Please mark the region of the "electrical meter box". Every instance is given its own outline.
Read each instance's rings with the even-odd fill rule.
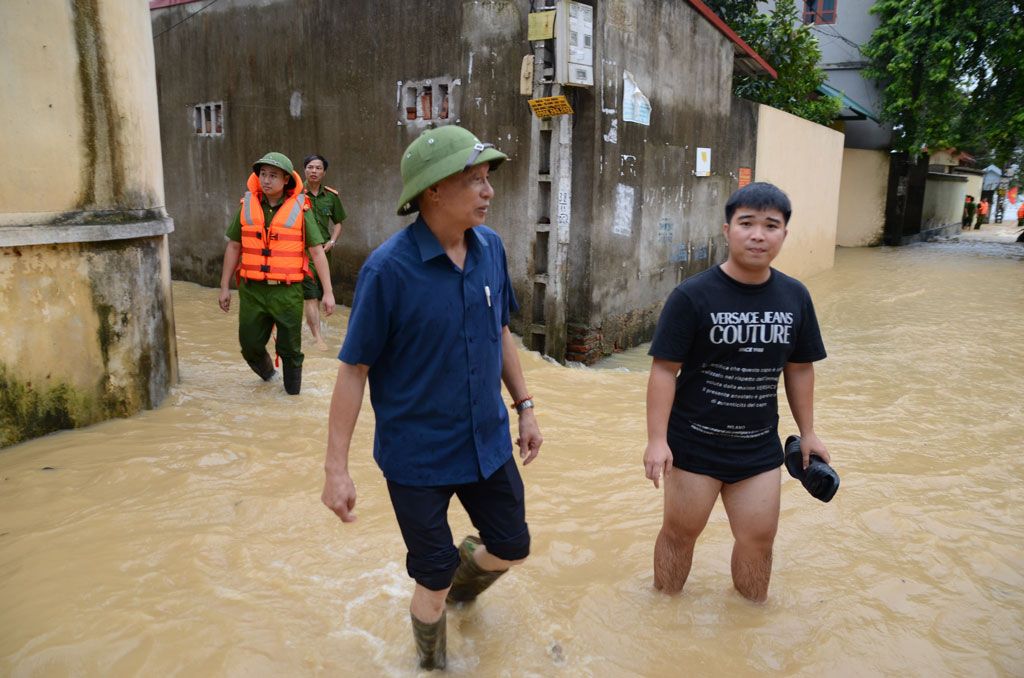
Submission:
[[[594,10],[592,6],[571,0],[558,0],[555,27],[556,79],[560,84],[571,86],[589,87],[594,85],[593,68]]]

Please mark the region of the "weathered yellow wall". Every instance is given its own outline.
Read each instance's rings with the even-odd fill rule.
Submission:
[[[49,223],[69,212],[115,208],[141,210],[164,207],[163,182],[150,17],[147,2],[119,0],[5,0],[0,5],[0,68],[7,96],[0,97],[0,157],[10,164],[15,159],[17,170],[0,174],[0,226]]]
[[[766,181],[778,186],[789,195],[793,206],[793,215],[788,226],[788,235],[781,253],[773,265],[779,270],[796,277],[804,277],[832,267],[834,263],[840,181],[844,135],[836,131],[762,104],[759,109],[755,176],[757,181]]]
[[[0,5],[0,71],[7,96],[0,97],[0,155],[8,170],[0,175],[0,393],[0,448],[63,428],[80,426],[158,406],[178,377],[171,295],[167,234],[173,227],[165,211],[152,38],[148,4],[140,0],[1,0]]]
[[[880,244],[883,237],[890,157],[886,151],[852,149],[846,148],[843,152],[842,173],[840,185],[837,236],[837,245],[844,247],[872,246]]]

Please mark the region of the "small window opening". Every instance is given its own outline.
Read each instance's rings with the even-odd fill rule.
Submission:
[[[429,120],[433,118],[432,99],[432,86],[423,86],[420,98],[420,117],[425,120]]]
[[[215,103],[205,103],[192,106],[192,124],[196,135],[201,136],[221,136],[224,132],[224,107],[222,102]]]
[[[407,120],[416,120],[418,115],[417,108],[417,87],[406,87],[405,92],[404,102],[406,117]]]
[[[446,84],[439,84],[438,87],[439,104],[438,119],[448,119],[449,115],[449,86]]]

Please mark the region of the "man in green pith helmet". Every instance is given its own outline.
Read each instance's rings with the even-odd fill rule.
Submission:
[[[331,252],[340,236],[342,223],[347,217],[337,189],[321,184],[329,164],[326,158],[319,154],[313,154],[306,157],[303,162],[304,173],[306,178],[305,191],[311,205],[311,211],[319,226],[321,234],[325,241],[323,248],[326,255]],[[323,351],[328,348],[322,336],[320,322],[319,304],[324,295],[315,270],[303,282],[306,320],[318,349]]]
[[[401,163],[403,187],[397,214],[420,213],[416,220],[373,251],[360,271],[330,410],[323,502],[345,523],[354,521],[355,485],[348,471],[349,448],[367,380],[376,417],[374,457],[384,474],[399,527],[407,547],[406,569],[416,583],[411,605],[413,633],[421,668],[444,668],[446,661],[446,603],[469,603],[529,553],[530,537],[525,517],[524,486],[512,452],[507,408],[517,411],[520,455],[526,465],[538,455],[542,439],[508,323],[517,306],[508,274],[504,246],[497,233],[484,225],[494,193],[488,174],[508,157],[461,127],[448,126],[426,131],[408,146]],[[480,536],[467,536],[456,549],[446,515],[452,495],[458,496]],[[510,394],[508,407],[502,401],[502,381]]]
[[[267,382],[275,375],[274,363],[265,347],[276,325],[276,351],[283,364],[285,391],[291,395],[300,393],[302,372],[301,329],[303,313],[302,281],[309,272],[309,258],[315,262],[324,291],[323,301],[326,316],[334,312],[335,304],[328,268],[322,245],[323,239],[303,189],[303,183],[287,156],[271,151],[254,163],[238,213],[226,232],[228,241],[223,260],[219,304],[224,313],[230,309],[230,282],[233,274],[237,276],[239,292],[239,340],[243,357],[256,374]]]

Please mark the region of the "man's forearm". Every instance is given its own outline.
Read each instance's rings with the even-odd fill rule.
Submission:
[[[234,241],[228,241],[223,258],[222,273],[220,284],[221,288],[225,289],[229,287],[231,278],[237,268],[241,250],[241,243]]]
[[[678,364],[654,360],[648,382],[646,410],[648,441],[667,441],[667,428],[672,406],[675,398],[676,375],[679,368]]]
[[[342,223],[334,223],[330,239],[335,245],[339,238],[342,227]]]
[[[508,327],[504,326],[502,330],[502,379],[514,402],[529,395],[514,339]]]
[[[324,295],[330,294],[333,298],[333,291],[330,276],[329,264],[323,249],[322,245],[317,245],[308,249],[313,261],[319,278],[324,291]]]
[[[328,436],[325,469],[328,473],[347,473],[350,444],[362,402],[369,366],[361,365],[352,365],[342,362],[339,367],[331,402],[328,426]]]
[[[814,413],[813,409],[814,387],[814,368],[813,363],[788,363],[784,368],[784,380],[787,399],[788,400],[793,417],[802,436],[814,431]]]

